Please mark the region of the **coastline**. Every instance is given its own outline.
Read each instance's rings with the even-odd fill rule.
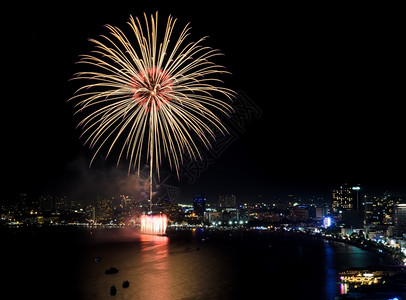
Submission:
[[[339,279],[338,274],[343,268],[339,261],[347,261],[346,255],[352,256],[350,260],[358,266],[362,264],[349,247],[339,247],[337,243],[342,241],[295,231],[275,230],[199,228],[168,231],[166,238],[162,237],[155,239],[142,237],[138,228],[89,228],[65,226],[59,227],[20,228],[11,231],[5,236],[9,243],[8,253],[10,258],[16,258],[5,263],[12,273],[31,289],[39,288],[42,278],[48,280],[47,287],[53,291],[72,286],[80,290],[82,286],[75,282],[81,278],[82,266],[97,267],[109,262],[105,267],[117,266],[124,273],[126,259],[142,259],[148,252],[152,261],[163,259],[177,263],[190,258],[196,266],[200,266],[203,258],[210,262],[208,266],[219,268],[226,274],[230,267],[242,272],[232,272],[235,281],[224,281],[225,286],[236,286],[241,287],[241,292],[248,292],[242,288],[242,283],[256,284],[260,283],[265,285],[271,281],[280,283],[289,279],[293,285],[301,288],[310,293],[312,285],[317,284],[319,296],[313,299],[323,299],[323,295],[337,293]],[[163,257],[155,254],[154,249],[168,249],[161,253],[174,254]],[[66,282],[59,281],[57,276],[51,276],[48,274],[58,274],[71,279]],[[30,272],[36,272],[37,281],[28,282]],[[371,254],[362,254],[371,264],[375,261]],[[102,262],[96,265],[93,260],[96,255],[102,257]],[[212,269],[207,268],[207,278],[211,278]],[[128,257],[120,263],[115,261],[121,257]],[[327,240],[333,244],[326,246],[322,240]],[[76,290],[69,290],[69,295],[74,296]],[[11,284],[13,290],[17,290],[19,286]],[[256,277],[250,277],[245,274],[255,274],[258,272]],[[261,275],[265,270],[269,271],[265,277]],[[335,253],[335,248],[345,252]],[[133,256],[126,256],[130,253],[138,254]],[[27,253],[27,247],[33,247]],[[218,257],[211,261],[210,257]],[[270,270],[278,270],[277,274]],[[138,272],[136,267],[132,272]],[[213,283],[213,289],[218,287]],[[146,252],[139,250],[146,248]],[[140,267],[146,267],[149,263]]]

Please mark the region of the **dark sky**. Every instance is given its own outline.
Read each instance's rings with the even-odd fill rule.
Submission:
[[[211,199],[222,193],[232,193],[246,200],[258,194],[271,195],[290,192],[301,193],[328,194],[332,187],[348,182],[353,184],[358,183],[370,190],[406,190],[404,81],[404,24],[398,7],[366,6],[350,6],[262,5],[248,0],[243,5],[218,6],[219,1],[207,1],[186,6],[171,2],[161,5],[155,1],[146,6],[140,1],[115,1],[108,4],[96,4],[90,8],[69,2],[52,6],[18,5],[5,9],[2,42],[7,76],[2,99],[6,106],[3,112],[3,159],[7,181],[4,188],[12,193],[26,191],[69,193],[92,192],[107,185],[118,185],[126,175],[125,161],[118,170],[114,168],[115,157],[88,169],[87,165],[93,153],[79,141],[80,130],[75,129],[78,120],[74,118],[72,103],[65,103],[78,86],[68,80],[80,69],[75,64],[80,54],[88,53],[92,49],[88,39],[108,32],[102,25],[111,24],[125,29],[130,14],[141,17],[144,11],[149,14],[159,11],[161,26],[166,22],[169,13],[178,19],[178,30],[191,21],[192,33],[190,41],[209,35],[206,45],[220,49],[225,55],[220,61],[233,75],[223,77],[227,86],[237,91],[242,91],[262,114],[245,121],[243,131],[235,132],[237,138],[190,184],[186,177],[173,184],[181,186],[182,200],[202,191]]]

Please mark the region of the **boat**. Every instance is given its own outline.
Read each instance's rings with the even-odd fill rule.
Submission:
[[[116,293],[117,291],[115,286],[113,286],[115,285],[111,286],[110,291],[110,295],[116,295]]]
[[[129,281],[125,281],[122,283],[122,287],[125,288],[129,287]]]
[[[111,267],[111,268],[106,270],[105,273],[106,274],[114,274],[118,273],[119,270],[117,268]]]

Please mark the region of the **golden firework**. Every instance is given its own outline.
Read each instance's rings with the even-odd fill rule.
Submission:
[[[220,51],[202,45],[205,37],[195,42],[186,42],[191,30],[188,23],[176,39],[172,37],[176,20],[169,16],[163,36],[158,37],[158,13],[151,15],[150,21],[144,13],[145,22],[144,27],[138,18],[130,17],[128,24],[131,29],[131,35],[126,36],[122,30],[110,25],[105,25],[111,34],[101,36],[100,40],[88,39],[95,45],[95,49],[89,54],[82,55],[79,64],[87,65],[89,70],[76,73],[74,79],[87,80],[70,99],[77,101],[75,114],[85,112],[79,124],[83,129],[82,136],[86,137],[85,143],[95,150],[91,163],[102,148],[107,148],[106,158],[115,147],[119,147],[118,164],[124,154],[129,162],[129,171],[133,168],[139,171],[142,161],[150,162],[150,175],[152,179],[152,169],[156,170],[158,177],[163,155],[168,159],[170,167],[175,169],[179,178],[179,169],[185,154],[194,159],[201,158],[197,141],[208,147],[217,130],[225,134],[227,130],[217,115],[227,115],[232,109],[230,102],[236,93],[222,86],[217,74],[228,73],[224,67],[213,62],[214,57],[221,55]]]

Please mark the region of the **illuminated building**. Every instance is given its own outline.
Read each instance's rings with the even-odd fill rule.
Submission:
[[[346,184],[343,186],[341,186],[337,189],[332,189],[332,208],[334,212],[347,211],[356,210],[360,210],[361,206],[360,186],[350,186]]]
[[[105,198],[106,199],[101,199],[97,201],[97,205],[96,214],[97,221],[111,220],[111,219],[113,216],[113,204],[111,199]]]
[[[393,230],[395,235],[400,236],[404,233],[406,233],[406,204],[395,204],[394,206],[393,219],[394,226],[394,230]]]
[[[218,206],[220,208],[235,208],[237,205],[236,196],[234,195],[219,195]]]
[[[376,209],[376,205],[374,199],[376,197],[365,197],[364,217],[365,226],[366,225],[371,225],[369,224],[377,225],[379,224],[377,218],[378,217],[374,215],[374,210]]]
[[[392,222],[393,203],[388,203],[384,197],[372,196],[365,196],[364,201],[365,204],[364,209],[365,224],[368,225],[376,226],[384,224],[390,225]]]

